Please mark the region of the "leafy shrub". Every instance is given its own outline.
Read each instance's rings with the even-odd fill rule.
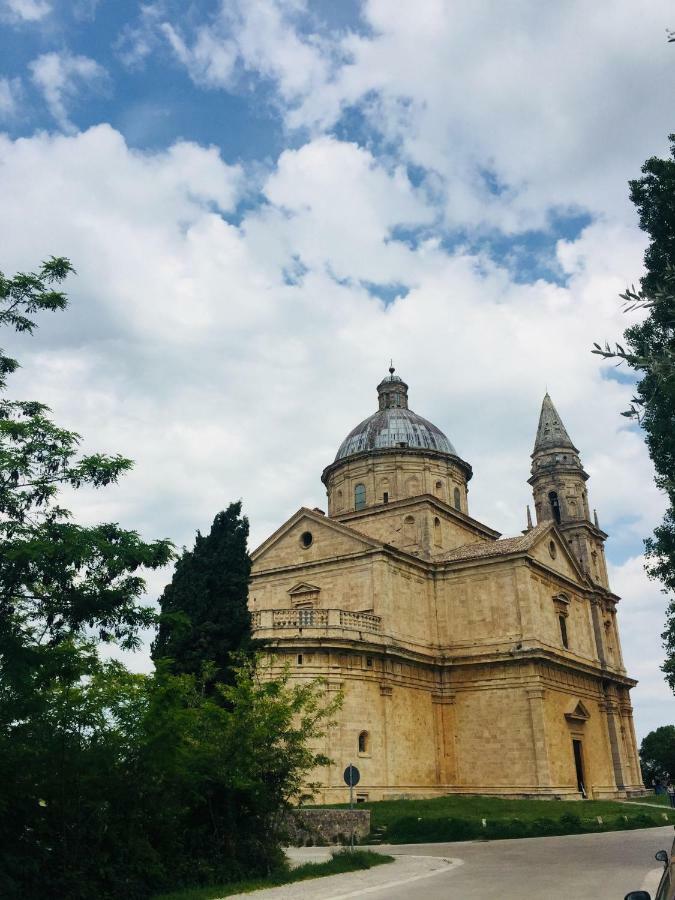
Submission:
[[[582,833],[587,830],[583,823],[581,818],[579,815],[572,813],[565,813],[559,819],[561,830],[559,833]]]

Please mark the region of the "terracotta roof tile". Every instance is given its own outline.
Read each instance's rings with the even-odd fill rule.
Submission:
[[[541,523],[523,535],[491,541],[483,541],[467,544],[438,557],[434,557],[434,562],[441,562],[495,557],[528,550],[551,526],[551,523]]]

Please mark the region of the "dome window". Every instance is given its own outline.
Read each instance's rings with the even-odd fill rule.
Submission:
[[[456,509],[461,511],[461,497],[459,488],[455,487],[454,492],[454,506]]]
[[[356,511],[364,508],[366,504],[366,486],[362,483],[360,483],[355,486],[354,491],[354,504]]]

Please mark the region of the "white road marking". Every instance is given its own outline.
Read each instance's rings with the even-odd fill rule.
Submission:
[[[661,867],[650,870],[645,877],[643,881],[640,889],[649,892],[653,896],[656,891],[664,870],[662,866]]]
[[[446,863],[446,866],[435,869],[433,871],[393,881],[343,894],[333,895],[325,900],[347,900],[358,897],[397,887],[406,884],[433,877],[440,874],[447,873],[464,864],[463,859],[451,858],[433,857],[418,855],[406,855],[397,857],[399,859],[408,859],[412,858],[425,859],[436,859]]]

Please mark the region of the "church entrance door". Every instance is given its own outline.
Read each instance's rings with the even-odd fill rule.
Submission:
[[[577,782],[578,789],[584,799],[588,798],[585,786],[585,781],[583,764],[582,745],[582,740],[573,739],[573,749]]]

